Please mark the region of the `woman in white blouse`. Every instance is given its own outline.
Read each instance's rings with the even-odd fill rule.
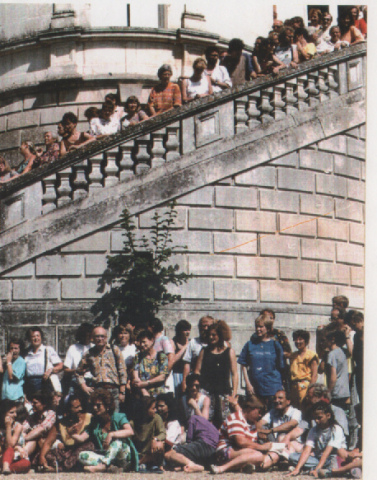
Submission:
[[[104,102],[102,108],[99,113],[99,117],[95,117],[90,120],[90,135],[96,136],[97,139],[100,139],[108,135],[114,134],[120,131],[120,120],[117,116],[113,116],[115,108],[113,104],[109,102]]]
[[[47,346],[42,343],[44,339],[43,330],[39,327],[31,327],[27,333],[27,338],[30,343],[30,347],[27,349],[25,357],[26,367],[26,376],[24,390],[27,397],[30,401],[31,396],[38,391],[45,390],[53,390],[49,380],[52,374],[58,374],[63,368],[63,363],[53,347]]]
[[[193,68],[194,72],[192,76],[183,80],[182,85],[182,99],[184,103],[212,94],[213,92],[212,84],[210,78],[204,72],[207,67],[207,62],[201,58],[197,58],[193,64]]]

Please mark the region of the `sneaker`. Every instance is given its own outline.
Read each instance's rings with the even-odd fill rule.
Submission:
[[[288,470],[289,472],[293,472],[295,469],[295,467],[293,466],[289,466]]]
[[[357,479],[361,479],[362,477],[362,473],[361,468],[357,467],[351,469],[350,474],[351,478]]]
[[[329,470],[323,469],[319,469],[318,472],[318,477],[323,479],[324,478],[331,478],[331,471]]]
[[[209,468],[211,474],[219,474],[220,472],[218,471],[218,467],[216,465],[212,464],[211,464]]]

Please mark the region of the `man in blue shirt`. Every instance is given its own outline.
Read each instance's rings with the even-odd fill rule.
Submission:
[[[24,348],[23,341],[17,337],[12,337],[10,340],[6,357],[5,365],[0,361],[0,373],[4,373],[2,391],[2,400],[7,399],[17,401],[22,401],[24,396],[23,387],[26,368],[26,364],[24,359],[20,355],[21,350]]]

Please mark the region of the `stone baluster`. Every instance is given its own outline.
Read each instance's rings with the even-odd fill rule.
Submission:
[[[236,134],[244,131],[248,129],[247,123],[248,119],[248,115],[246,113],[246,107],[248,102],[248,98],[249,97],[245,96],[235,100],[235,130]]]
[[[87,176],[88,164],[88,160],[84,160],[72,166],[75,173],[73,184],[74,185],[73,198],[74,200],[83,196],[86,196],[88,191],[88,181]]]
[[[106,164],[105,171],[106,176],[104,180],[104,186],[107,187],[115,185],[119,182],[119,178],[117,177],[118,171],[118,166],[116,162],[119,150],[116,148],[106,151],[106,160],[107,160]]]
[[[151,166],[152,168],[160,166],[165,163],[164,155],[166,151],[163,144],[166,133],[166,129],[161,129],[152,133],[152,147],[151,152],[152,156],[151,161]]]
[[[318,79],[318,72],[312,72],[308,74],[308,82],[307,86],[306,91],[308,95],[307,102],[310,107],[316,106],[319,102],[319,91],[317,87]]]
[[[298,101],[297,102],[298,110],[302,111],[303,110],[307,110],[308,106],[306,102],[308,95],[305,90],[307,79],[306,75],[298,77],[297,82],[297,97]]]
[[[247,112],[249,119],[247,123],[248,123],[248,127],[249,129],[253,129],[260,125],[261,124],[260,117],[261,113],[259,109],[258,108],[258,103],[260,100],[260,91],[255,91],[257,92],[254,92],[248,96],[249,103],[249,107],[247,111]]]
[[[166,161],[170,162],[180,157],[180,150],[179,152],[180,145],[179,136],[180,130],[180,126],[179,122],[173,123],[175,124],[170,125],[166,128],[167,134],[167,140],[165,144],[166,152]]]
[[[329,93],[329,88],[327,84],[327,77],[328,69],[326,68],[324,69],[320,69],[319,71],[318,84],[319,94],[319,98],[320,102],[324,102],[328,100],[329,98],[328,91]]]
[[[60,207],[71,201],[72,188],[70,178],[72,175],[72,169],[73,168],[69,167],[57,173],[60,179],[60,185],[58,188],[58,195],[57,206]]]
[[[138,138],[137,140],[138,148],[138,152],[136,155],[137,164],[136,167],[136,174],[140,174],[145,172],[150,169],[149,160],[150,162],[150,155],[148,152],[149,143],[150,139],[150,135],[146,135]]]
[[[275,120],[279,120],[284,119],[286,115],[283,109],[285,105],[285,103],[282,99],[284,90],[284,85],[277,85],[274,87],[273,94],[273,99],[271,103],[272,104],[274,109],[272,114],[275,119]]]
[[[273,117],[271,114],[272,110],[273,112],[273,107],[270,103],[271,97],[273,93],[273,89],[274,88],[271,87],[264,89],[261,92],[261,102],[260,106],[261,114],[261,120],[263,124],[266,123],[273,121]]]
[[[103,163],[104,159],[103,154],[99,154],[94,156],[89,159],[92,169],[91,173],[89,175],[89,192],[90,192],[99,188],[103,188],[103,183],[102,185],[103,178],[103,174],[101,170],[101,164]]]
[[[43,179],[42,182],[44,186],[44,192],[42,199],[42,210],[43,214],[45,214],[52,210],[56,209],[57,192],[56,189],[57,177],[55,173]]]
[[[285,87],[285,94],[283,98],[283,101],[284,99],[286,105],[285,110],[287,115],[292,114],[293,114],[298,111],[297,110],[296,103],[297,105],[297,99],[294,93],[296,88],[297,82],[298,81],[294,78],[286,82]]]
[[[338,91],[339,85],[337,82],[338,73],[338,69],[337,66],[330,66],[328,69],[327,81],[329,88],[329,96],[331,100],[339,95]]]
[[[132,151],[135,146],[134,140],[122,144],[120,147],[121,153],[121,159],[119,164],[120,170],[120,182],[130,178],[134,177],[134,162],[132,158]]]

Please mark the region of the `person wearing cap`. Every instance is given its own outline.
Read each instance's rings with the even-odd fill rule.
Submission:
[[[170,81],[172,74],[173,74],[171,66],[167,64],[163,64],[159,69],[157,75],[160,80],[159,84],[152,88],[148,102],[149,111],[151,116],[154,116],[166,112],[174,107],[178,107],[182,105],[181,91],[178,85]]]

